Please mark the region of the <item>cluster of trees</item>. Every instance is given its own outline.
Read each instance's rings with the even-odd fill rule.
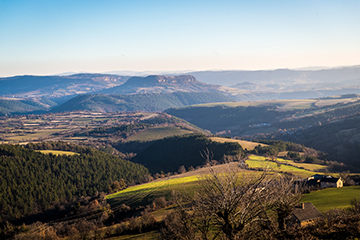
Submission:
[[[124,135],[124,139],[125,138],[133,131],[138,131],[146,128],[151,126],[150,124],[140,123],[134,123],[132,124],[124,124],[116,126],[108,127],[101,127],[95,128],[85,133],[79,134],[79,136],[82,135],[98,136],[117,135]]]
[[[212,141],[203,135],[195,134],[190,135],[176,136],[162,139],[154,142],[147,147],[132,159],[132,161],[142,164],[148,168],[153,173],[162,171],[165,172],[176,172],[181,165],[188,169],[191,166],[196,167],[204,164],[205,160],[201,154],[201,153],[205,148],[212,152],[215,159],[222,159],[224,155],[244,155],[244,152],[241,146],[237,143],[230,142],[222,143]]]
[[[263,143],[269,146],[263,146],[259,145],[249,152],[253,154],[271,156],[275,157],[281,152],[288,151],[286,158],[296,161],[300,161],[308,163],[319,164],[327,164],[326,159],[328,155],[324,153],[304,146],[296,143],[278,140],[258,140],[259,143]],[[303,155],[300,154],[302,151]]]
[[[258,140],[259,143],[263,143],[269,145],[275,150],[278,152],[287,151],[299,152],[303,152],[310,151],[310,149],[300,144],[295,143],[286,141],[274,140]],[[315,151],[314,149],[313,151]]]
[[[141,165],[130,162],[94,149],[72,145],[65,143],[43,143],[39,144],[31,144],[26,147],[15,145],[0,145],[0,207],[1,211],[0,222],[7,220],[11,220],[37,213],[49,208],[55,204],[72,201],[79,196],[85,196],[92,195],[98,192],[106,192],[114,182],[123,179],[125,183],[131,183],[140,182],[143,178],[149,174],[148,170]],[[67,150],[79,152],[80,154],[69,156],[63,155],[43,154],[31,149],[53,149],[57,147],[58,150]]]

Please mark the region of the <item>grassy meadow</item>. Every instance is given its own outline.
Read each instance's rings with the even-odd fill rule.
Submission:
[[[312,202],[319,211],[324,212],[328,210],[336,208],[341,209],[346,208],[350,206],[350,201],[355,198],[360,199],[360,186],[347,186],[349,187],[337,188],[329,188],[312,192],[308,194],[306,194],[302,197],[301,202]]]
[[[277,159],[278,163],[270,161],[268,161],[265,157],[261,156],[251,155],[247,161],[246,159],[246,163],[252,168],[267,168],[271,171],[280,172],[286,172],[291,173],[302,178],[305,178],[313,175],[319,173],[314,171],[319,170],[326,166],[318,165],[313,164],[316,166],[309,167],[308,164],[302,163],[295,163],[289,160],[284,160],[279,158]],[[286,165],[280,163],[287,163]],[[290,164],[292,165],[287,165]]]

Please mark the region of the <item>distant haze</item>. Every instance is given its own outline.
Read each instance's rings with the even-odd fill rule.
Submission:
[[[360,64],[360,33],[359,29],[360,17],[360,1],[353,0],[341,1],[322,1],[318,0],[286,1],[277,0],[271,1],[256,0],[252,1],[189,1],[142,0],[102,1],[62,1],[58,0],[48,1],[30,0],[26,1],[0,1],[0,77],[20,75],[52,75],[64,72],[85,73],[100,73],[116,71],[147,72],[154,74],[162,74],[166,72],[177,72],[219,70],[261,70],[285,68],[306,68],[316,66],[334,67],[356,65]]]

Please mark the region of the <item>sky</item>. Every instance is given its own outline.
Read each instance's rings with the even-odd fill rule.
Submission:
[[[50,0],[0,0],[0,77],[29,74],[36,75],[45,75],[72,72],[149,71],[169,71],[230,70],[255,70],[320,66],[328,67],[360,65],[360,1],[356,0],[339,1],[327,0],[283,0],[260,1],[256,0],[243,1],[213,0],[100,0]]]

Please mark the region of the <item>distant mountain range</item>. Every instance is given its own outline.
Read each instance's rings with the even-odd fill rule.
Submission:
[[[67,96],[75,96],[75,95],[93,92],[120,85],[127,81],[130,77],[126,76],[95,74],[74,74],[76,75],[64,76],[17,76],[4,78],[0,78],[0,95],[11,97],[36,97],[38,98],[43,97],[55,99]]]
[[[191,94],[187,96],[191,98],[188,102],[193,104],[211,102],[217,102],[221,100],[232,101],[251,101],[281,99],[299,99],[318,98],[337,95],[350,94],[360,94],[360,66],[315,70],[292,70],[284,69],[260,71],[212,71],[192,72],[185,75],[172,76],[158,75],[153,75],[141,77],[137,76],[133,77],[108,74],[76,74],[65,76],[19,76],[4,78],[0,78],[0,96],[15,100],[23,100],[39,102],[43,102],[46,98],[59,105],[78,95],[85,94],[129,94],[133,95],[140,94],[166,94],[179,92],[196,93],[216,93],[215,98],[209,98],[204,95],[196,95],[202,99],[195,100],[195,95]],[[141,110],[145,108],[136,109],[135,105],[140,107],[143,103],[132,104],[126,103],[126,107],[109,106],[116,103],[111,103],[113,98],[125,98],[129,100],[132,97],[118,97],[114,96],[108,97],[103,96],[102,99],[107,98],[108,103],[90,104],[84,104],[91,110],[90,106],[97,106],[96,109],[103,109],[107,111],[114,109],[124,109]],[[157,106],[153,108],[158,111],[166,106],[175,107],[183,106],[183,104],[151,103]],[[19,105],[20,102],[3,102],[0,106]],[[49,110],[52,104],[45,106],[38,106],[36,110]],[[65,110],[64,106],[75,108],[68,104],[58,108]],[[160,96],[158,101],[163,101],[164,96]],[[100,97],[93,95],[91,99],[97,99]],[[34,109],[31,107],[21,106],[25,109]],[[4,110],[3,112],[11,113],[15,111]],[[155,99],[155,95],[151,95],[152,101]],[[145,99],[142,95],[139,99]],[[19,112],[27,112],[22,110]]]
[[[202,82],[210,84],[217,84],[225,86],[233,86],[239,83],[248,82],[258,84],[283,84],[287,85],[302,84],[313,84],[324,83],[328,84],[333,83],[340,83],[348,81],[353,81],[360,82],[360,65],[356,66],[345,67],[315,70],[296,70],[284,69],[268,70],[246,71],[202,71],[190,72],[186,74],[192,75]]]

